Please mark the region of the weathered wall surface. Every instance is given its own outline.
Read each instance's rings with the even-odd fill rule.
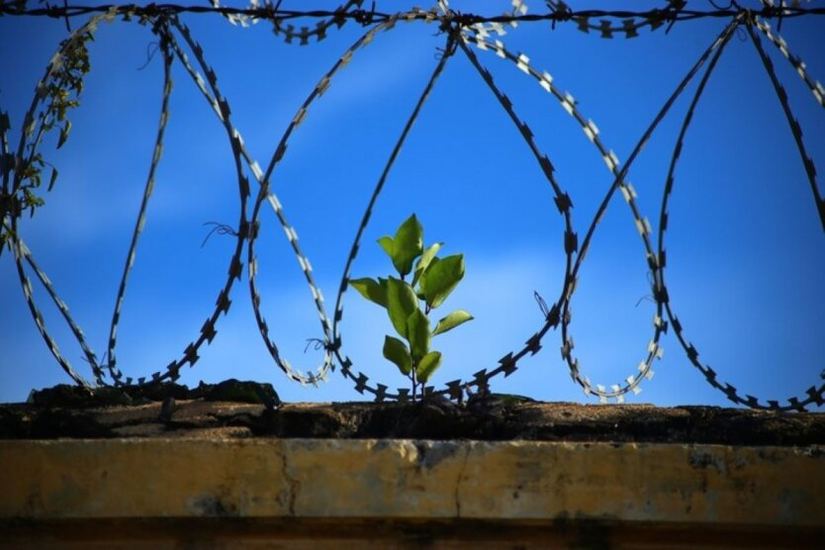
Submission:
[[[3,489],[0,512],[3,518],[62,519],[203,517],[410,518],[533,519],[555,518],[670,522],[816,526],[825,525],[825,477],[821,450],[786,448],[739,448],[705,445],[376,440],[158,439],[100,440],[0,441],[0,485]]]
[[[398,438],[311,438],[239,437],[238,426],[197,426],[190,413],[190,432],[178,425],[173,435],[146,437],[146,423],[131,423],[132,436],[85,439],[0,439],[0,547],[105,548],[361,548],[365,547],[682,548],[821,548],[825,534],[825,445],[739,445],[664,441],[418,440]],[[238,406],[191,404],[207,423]],[[135,409],[82,412],[107,418],[139,418]],[[627,414],[630,409],[595,407],[592,415]],[[782,422],[782,416],[764,417],[764,424]],[[163,422],[152,422],[150,431],[160,430]],[[179,404],[182,419],[189,404]],[[800,414],[788,418],[806,422]],[[247,415],[265,413],[243,409]]]

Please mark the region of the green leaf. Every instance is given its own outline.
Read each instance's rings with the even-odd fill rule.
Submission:
[[[412,368],[410,354],[406,346],[401,340],[387,335],[384,342],[383,351],[384,357],[394,363],[404,375],[409,375]]]
[[[417,263],[414,274],[414,278],[412,284],[415,286],[423,272],[426,270],[444,243],[436,243],[425,249]]]
[[[431,269],[442,260],[439,258],[435,257],[431,259],[431,260],[429,265],[427,269],[422,272],[419,276],[418,285],[418,290],[417,294],[421,300],[425,300],[425,293],[424,289],[427,284],[426,280]]]
[[[414,312],[409,317],[407,321],[408,332],[407,338],[410,343],[412,357],[415,362],[426,356],[429,351],[430,339],[430,321],[420,309],[416,308]]]
[[[427,382],[431,376],[440,365],[442,360],[442,354],[436,350],[425,355],[417,366],[416,373],[417,380],[423,383]]]
[[[396,331],[402,336],[406,338],[408,335],[407,321],[412,313],[418,309],[418,300],[411,286],[405,282],[390,276],[387,282],[387,300],[388,304],[387,308],[390,319]]]
[[[58,172],[56,168],[53,168],[48,187],[48,191],[52,191],[53,188],[56,182],[58,176]]]
[[[440,260],[436,258],[432,261],[429,268],[421,279],[421,288],[424,294],[426,303],[432,308],[438,307],[449,295],[463,278],[465,269],[463,254],[459,254],[446,257]]]
[[[56,148],[59,149],[63,146],[67,139],[70,131],[72,127],[71,121],[67,120],[65,124],[61,130],[58,142]]]
[[[391,259],[393,258],[393,252],[394,248],[393,239],[388,236],[382,236],[377,242]]]
[[[438,322],[432,334],[434,336],[448,331],[468,321],[474,319],[472,315],[466,311],[460,309],[452,312],[440,320]]]
[[[349,285],[356,289],[363,297],[383,307],[387,308],[387,292],[386,287],[370,278],[362,278],[360,279],[350,280]]]
[[[393,250],[391,256],[394,265],[399,274],[403,277],[411,271],[414,260],[423,253],[423,228],[414,213],[399,227],[393,240]]]

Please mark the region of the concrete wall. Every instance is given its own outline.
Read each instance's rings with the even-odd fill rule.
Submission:
[[[404,439],[155,438],[119,439],[0,440],[0,546],[12,548],[337,548],[499,548],[823,548],[825,531],[825,448],[815,444],[803,447],[743,446],[679,443],[610,443],[529,441],[419,441]]]

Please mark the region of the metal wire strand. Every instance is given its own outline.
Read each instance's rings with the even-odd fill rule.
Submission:
[[[643,241],[648,266],[655,272],[658,268],[658,262],[651,245],[649,235],[651,231],[649,224],[639,211],[634,199],[636,193],[629,190],[624,181],[634,161],[677,99],[710,56],[717,48],[723,48],[743,19],[741,15],[731,21],[691,68],[654,118],[631,153],[626,164],[621,168],[601,203],[587,231],[574,265],[572,275],[574,280],[572,288],[576,289],[576,280],[598,225],[605,213],[610,201],[617,190],[624,187],[624,197],[631,208],[638,232]],[[654,319],[654,336],[648,345],[647,356],[638,366],[638,373],[630,375],[620,384],[613,384],[609,391],[606,387],[598,385],[594,388],[588,378],[582,375],[578,360],[571,354],[574,347],[572,339],[568,336],[570,321],[570,307],[572,300],[572,291],[562,305],[562,355],[566,360],[575,381],[580,384],[587,394],[594,393],[603,401],[612,398],[620,399],[623,395],[637,388],[643,377],[650,379],[653,375],[652,364],[654,359],[661,358],[662,354],[659,342],[663,329],[658,317]],[[654,296],[657,300],[661,299],[654,289]]]
[[[116,297],[110,328],[107,352],[109,360],[106,364],[109,374],[114,381],[122,378],[116,368],[117,360],[116,356],[117,330],[122,310],[128,278],[135,261],[138,242],[146,222],[146,214],[148,206],[155,184],[155,175],[162,156],[164,134],[169,118],[169,106],[173,85],[171,74],[173,55],[168,45],[167,30],[164,23],[155,27],[160,37],[159,47],[162,53],[163,61],[164,80],[158,129],[148,175],[135,226],[133,231],[127,256]],[[98,378],[98,383],[104,382]]]
[[[78,384],[84,387],[94,387],[92,383],[88,382],[75,371],[68,360],[60,353],[57,343],[48,331],[45,321],[34,299],[32,285],[23,265],[24,258],[32,268],[67,323],[73,335],[78,342],[92,368],[95,378],[99,379],[102,372],[97,362],[95,354],[88,345],[82,331],[71,315],[68,306],[60,299],[46,274],[37,265],[30,251],[20,236],[18,226],[19,213],[12,213],[10,221],[0,220],[8,230],[18,275],[28,307],[38,330],[54,358],[67,375]],[[47,85],[61,65],[67,52],[88,35],[92,35],[100,21],[107,19],[106,15],[99,15],[92,18],[73,32],[60,46],[48,65],[44,75],[38,82],[32,102],[24,117],[20,140],[15,158],[16,168],[10,194],[15,195],[23,183],[23,175],[20,166],[26,166],[31,163],[42,140],[44,120],[41,116],[39,128],[35,120],[35,113],[46,96]],[[8,144],[4,138],[3,150],[8,151]],[[28,158],[25,156],[28,147]],[[35,137],[29,140],[30,135]]]
[[[270,182],[275,169],[285,155],[290,137],[305,119],[312,103],[325,93],[340,70],[349,64],[355,52],[371,43],[377,33],[388,30],[394,26],[396,19],[391,19],[373,27],[352,44],[321,79],[298,110],[282,136],[274,152],[266,171],[260,178],[261,187],[254,206],[252,216],[252,230],[248,244],[249,286],[252,299],[253,310],[260,333],[271,356],[278,366],[290,379],[303,385],[312,384],[327,380],[329,370],[333,368],[333,350],[340,345],[340,339],[334,340],[332,336],[332,329],[326,311],[323,297],[314,280],[311,265],[302,252],[299,245],[297,233],[287,220],[282,204],[271,189]],[[321,324],[324,341],[324,362],[313,372],[306,374],[295,368],[282,356],[277,345],[270,336],[270,329],[261,310],[261,296],[256,284],[258,271],[258,266],[255,254],[255,244],[260,235],[259,220],[260,209],[266,200],[276,215],[292,248],[313,297]]]
[[[674,174],[683,147],[684,139],[701,96],[723,50],[721,47],[715,54],[698,86],[682,124],[671,158],[663,194],[659,225],[657,255],[660,260],[656,284],[658,291],[657,316],[661,316],[664,307],[670,323],[691,364],[701,372],[709,384],[723,393],[732,402],[752,408],[779,411],[805,411],[807,407],[814,405],[822,405],[825,392],[825,383],[818,387],[812,386],[807,390],[805,396],[794,396],[788,399],[786,404],[781,404],[776,400],[767,400],[765,405],[759,398],[751,395],[742,396],[737,388],[731,384],[720,380],[715,370],[701,361],[699,352],[693,343],[689,342],[682,324],[674,312],[672,304],[665,282],[665,273],[666,269],[664,240],[668,224],[667,206],[675,184]],[[769,61],[764,66],[771,76],[779,98],[788,117],[794,137],[800,142],[802,136],[796,132],[798,125],[792,124],[794,120]],[[763,54],[757,37],[749,24],[748,29],[758,51]],[[804,162],[807,157],[802,146],[800,152]],[[764,63],[768,57],[762,57]]]

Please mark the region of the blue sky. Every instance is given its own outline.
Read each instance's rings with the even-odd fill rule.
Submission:
[[[743,393],[781,401],[818,384],[825,365],[825,237],[793,138],[758,54],[745,33],[733,36],[708,84],[686,139],[669,208],[667,281],[674,310],[702,358]],[[445,241],[444,253],[465,253],[467,276],[444,307],[469,309],[476,320],[435,340],[446,361],[432,380],[437,385],[496,365],[498,357],[518,349],[544,322],[532,294],[536,290],[550,303],[559,296],[564,271],[563,226],[547,182],[516,129],[464,55],[458,52],[448,64],[411,132],[380,197],[353,268],[354,277],[388,275],[392,266],[375,242],[415,211],[425,227],[425,242]],[[56,185],[34,218],[21,220],[21,234],[100,356],[105,352],[112,309],[153,150],[163,81],[159,54],[142,70],[155,37],[137,23],[102,24],[90,49],[92,66],[67,145],[58,150],[47,140],[42,153],[61,173]],[[169,126],[155,189],[119,326],[118,364],[129,377],[148,376],[179,357],[212,310],[234,246],[232,237],[215,235],[201,248],[210,221],[238,225],[238,192],[231,151],[224,130],[179,63],[174,64]],[[400,24],[357,53],[300,125],[273,177],[273,188],[296,230],[332,314],[341,273],[368,198],[445,42],[436,25]],[[606,146],[624,161],[673,89],[726,25],[725,19],[685,22],[629,40],[580,33],[573,25],[523,24],[500,38],[510,51],[528,54],[532,67],[550,72],[559,88],[572,94],[582,115],[594,121]],[[213,16],[187,15],[183,17],[201,43],[250,153],[265,167],[296,110],[321,77],[364,30],[352,22],[307,47],[286,44],[264,23],[241,29]],[[594,237],[573,300],[572,332],[582,371],[594,382],[610,386],[631,374],[646,353],[654,311],[643,248],[627,206],[617,192]],[[567,112],[531,78],[490,52],[477,52],[555,166],[559,184],[573,197],[573,227],[582,238],[612,179],[597,151]],[[217,323],[218,336],[181,380],[190,385],[233,377],[273,383],[282,398],[293,402],[362,399],[336,371],[321,388],[304,388],[287,380],[270,358],[255,324],[245,275],[234,288],[231,312]],[[322,353],[305,349],[307,339],[322,336],[312,298],[273,211],[265,210],[257,248],[262,307],[277,345],[293,366],[312,371]],[[0,402],[25,400],[30,390],[68,381],[44,344],[29,313],[10,253],[0,255]],[[66,31],[64,22],[32,17],[2,17],[0,21],[0,107],[10,114],[14,144],[37,81]],[[383,311],[348,291],[341,328],[345,352],[371,381],[406,388],[406,380],[381,357],[381,343],[392,328]],[[667,334],[655,375],[631,401],[662,404],[728,404],[690,364],[673,333]],[[629,172],[641,210],[656,230],[668,163],[697,78],[660,126]],[[559,351],[561,336],[554,330],[544,338],[544,348],[509,378],[493,381],[494,391],[523,393],[538,399],[595,402],[572,383]],[[825,174],[825,113],[793,68],[762,35],[819,172]],[[784,20],[781,34],[815,80],[825,80],[825,16]],[[84,377],[92,377],[80,350],[44,292],[35,283],[35,296],[63,353]],[[401,2],[377,2],[380,11],[408,8]]]

